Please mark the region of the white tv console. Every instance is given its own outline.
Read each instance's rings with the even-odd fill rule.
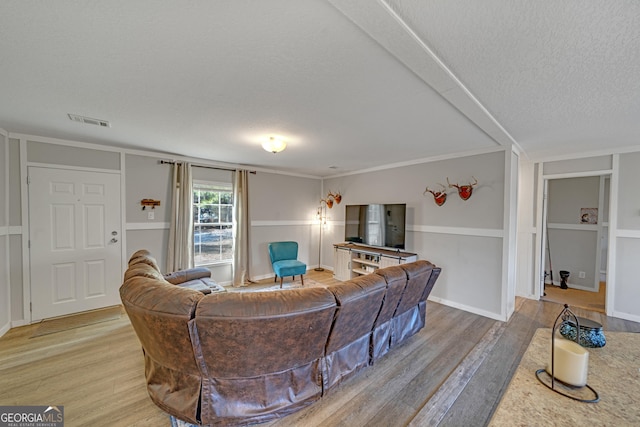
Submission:
[[[417,260],[417,254],[397,250],[374,247],[351,243],[334,244],[334,277],[336,280],[345,281],[357,276],[369,274],[374,272],[379,268],[412,262]]]

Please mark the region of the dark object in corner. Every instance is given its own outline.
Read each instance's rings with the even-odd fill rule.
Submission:
[[[561,282],[560,288],[563,289],[568,289],[567,282],[568,277],[570,276],[570,272],[568,271],[562,270],[558,273],[560,274]]]

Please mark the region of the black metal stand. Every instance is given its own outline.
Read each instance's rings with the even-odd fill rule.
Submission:
[[[591,387],[587,384],[583,387],[574,387],[563,383],[559,380],[555,380],[555,336],[557,328],[562,324],[558,325],[558,320],[562,317],[563,322],[572,316],[576,323],[576,331],[580,330],[579,322],[577,316],[569,310],[569,306],[565,304],[563,309],[556,319],[551,333],[551,375],[544,368],[536,371],[536,376],[543,385],[557,393],[574,400],[586,403],[595,403],[599,401],[600,397],[596,390]],[[594,398],[587,398],[577,395],[574,391],[583,390],[586,388],[593,394]],[[563,384],[563,390],[556,386],[556,381]],[[544,380],[542,374],[550,378],[550,383]],[[576,335],[576,341],[580,346],[579,339],[579,332]]]

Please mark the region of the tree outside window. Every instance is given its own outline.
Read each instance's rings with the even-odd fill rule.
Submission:
[[[231,183],[193,182],[193,210],[194,232],[194,261],[196,266],[227,262],[233,260],[233,225],[232,221],[233,209],[233,196]]]

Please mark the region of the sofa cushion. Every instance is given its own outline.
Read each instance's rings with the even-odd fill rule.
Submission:
[[[211,277],[211,272],[209,269],[202,267],[197,267],[184,270],[177,271],[169,274],[164,275],[165,280],[173,284],[179,284],[191,281],[202,278]]]

